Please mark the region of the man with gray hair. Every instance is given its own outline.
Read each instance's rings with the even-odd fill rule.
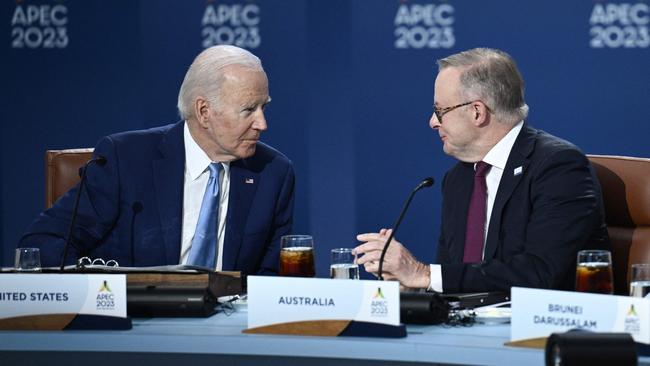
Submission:
[[[259,141],[261,133],[268,129],[263,110],[270,101],[267,77],[258,58],[246,50],[232,46],[215,46],[205,50],[198,55],[187,72],[179,92],[178,107],[182,122],[146,130],[120,133],[103,138],[96,146],[94,155],[105,159],[103,166],[91,165],[87,171],[87,179],[79,206],[77,222],[72,232],[73,255],[69,255],[68,264],[78,257],[113,259],[126,266],[148,266],[172,264],[188,264],[215,270],[237,270],[247,274],[277,274],[279,258],[280,237],[291,232],[294,192],[294,174],[291,162],[279,152]],[[20,241],[19,246],[40,247],[43,266],[59,265],[78,184],[37,218]]]
[[[393,241],[387,252],[383,266],[384,278],[399,280],[404,287],[423,288],[439,292],[509,291],[512,286],[560,289],[573,289],[577,251],[588,248],[609,248],[600,187],[587,158],[578,148],[568,142],[531,127],[525,121],[529,112],[524,97],[524,83],[515,63],[510,56],[499,50],[478,48],[456,54],[438,61],[439,72],[435,82],[434,112],[429,125],[440,134],[444,152],[458,159],[459,163],[446,173],[442,185],[442,219],[436,264],[429,265],[419,262],[399,241]],[[377,233],[360,234],[357,239],[364,242],[355,249],[367,271],[374,273],[378,272],[380,253],[391,231],[383,228]]]

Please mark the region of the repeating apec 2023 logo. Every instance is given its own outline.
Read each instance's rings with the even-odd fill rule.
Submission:
[[[641,326],[639,317],[635,309],[634,304],[630,304],[630,308],[628,310],[626,314],[624,326],[624,332],[630,333],[634,335],[638,334],[641,330]]]
[[[97,310],[115,310],[115,297],[111,289],[110,289],[108,281],[104,280],[98,291],[96,298],[96,306]]]
[[[373,295],[371,302],[371,317],[388,317],[388,303],[386,300],[381,287],[379,286]]]
[[[454,33],[454,24],[455,20],[454,15],[455,10],[454,6],[446,1],[437,2],[411,3],[404,1],[398,6],[394,20],[395,29],[394,33],[396,37],[394,47],[398,49],[426,49],[451,48],[455,45],[456,41]]]
[[[11,48],[22,48],[35,49],[39,48],[48,49],[58,49],[67,48],[69,41],[67,30],[68,16],[68,9],[63,0],[55,1],[50,4],[25,4],[20,0],[16,0],[16,5],[11,20]]]

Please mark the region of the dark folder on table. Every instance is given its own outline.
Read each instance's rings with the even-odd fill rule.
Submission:
[[[452,309],[469,309],[510,301],[510,294],[503,292],[478,292],[475,293],[441,294],[441,297],[447,301]]]

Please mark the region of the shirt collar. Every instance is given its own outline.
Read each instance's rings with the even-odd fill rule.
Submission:
[[[523,121],[520,121],[494,146],[490,149],[483,159],[483,161],[494,167],[504,170],[510,153],[518,135],[523,126]]]
[[[185,162],[186,173],[189,173],[191,179],[194,180],[198,178],[208,167],[212,162],[208,156],[195,141],[190,132],[187,122],[185,122],[184,127]],[[221,163],[226,173],[229,171],[229,162]]]

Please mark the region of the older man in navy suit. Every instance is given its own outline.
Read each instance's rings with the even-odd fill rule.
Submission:
[[[437,264],[428,265],[420,262],[399,242],[393,242],[387,253],[383,268],[385,278],[398,280],[406,287],[427,289],[442,292],[507,291],[513,286],[565,289],[573,289],[577,251],[584,248],[609,248],[600,188],[589,162],[583,153],[572,144],[529,126],[525,121],[529,109],[524,100],[524,83],[514,61],[504,52],[492,49],[478,48],[453,55],[439,61],[439,73],[435,82],[434,113],[430,121],[431,128],[437,130],[443,143],[444,152],[458,159],[459,163],[446,173],[442,186],[443,203],[441,231],[438,246]],[[366,253],[358,260],[369,272],[377,272],[379,256],[390,230],[383,229],[376,233],[360,234],[358,240],[365,242],[355,249],[357,253]]]
[[[90,165],[87,171],[87,182],[82,192],[77,221],[72,234],[73,254],[69,256],[69,263],[82,256],[117,260],[121,265],[142,266],[173,264],[191,264],[214,270],[238,270],[246,274],[276,273],[279,259],[279,238],[291,231],[294,193],[294,174],[291,162],[282,154],[259,141],[261,133],[268,129],[263,110],[270,101],[267,78],[259,59],[248,51],[232,46],[216,46],[205,50],[197,56],[187,72],[179,93],[178,108],[183,121],[158,128],[120,133],[103,138],[96,146],[94,154],[105,158],[105,165]],[[43,265],[54,266],[60,262],[77,186],[56,202],[52,208],[43,212],[29,228],[18,245],[40,247]]]

